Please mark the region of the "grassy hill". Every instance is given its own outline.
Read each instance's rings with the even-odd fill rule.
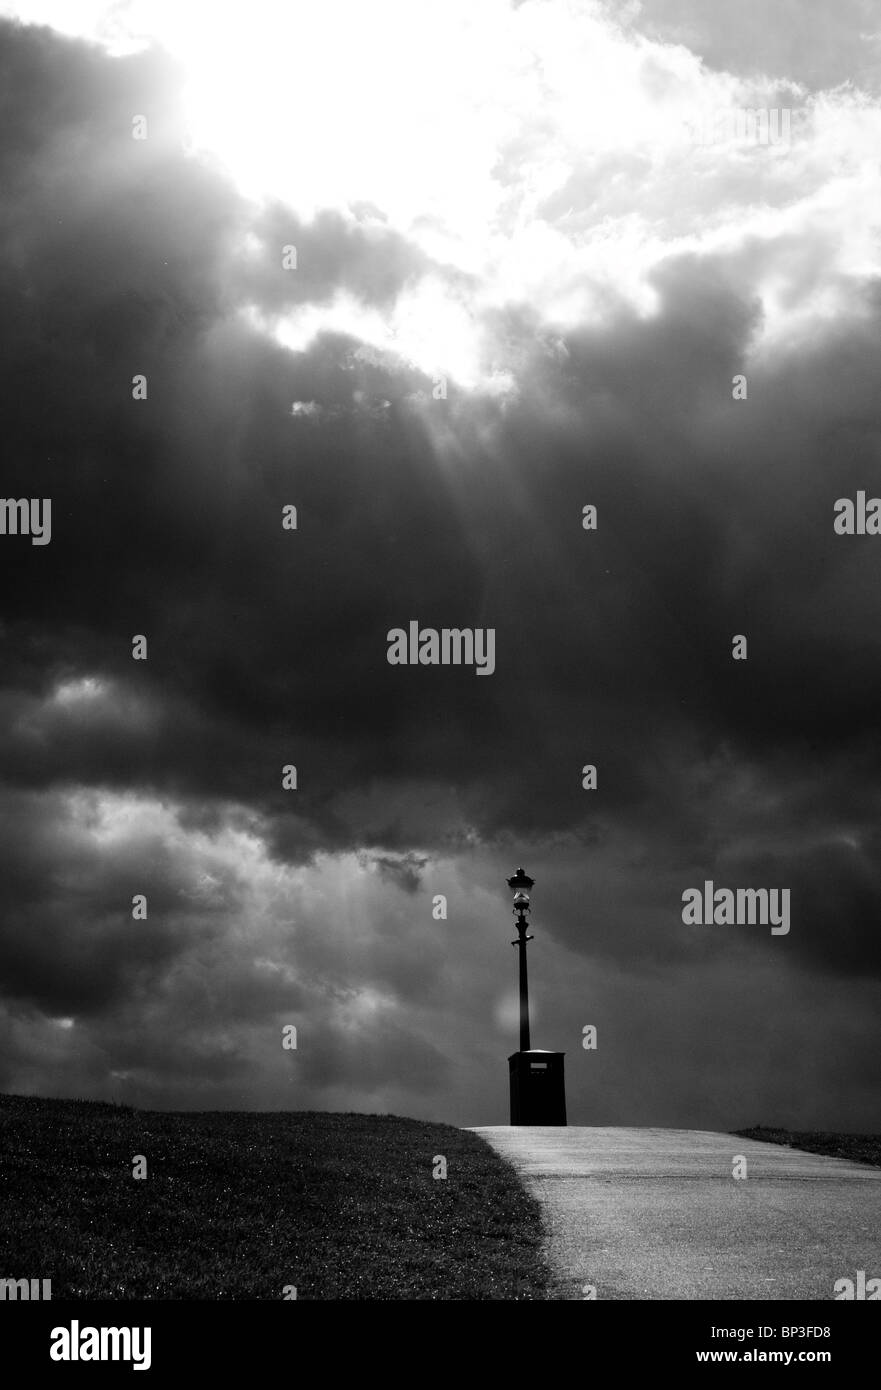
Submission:
[[[161,1113],[99,1103],[0,1096],[0,1278],[52,1278],[52,1299],[282,1299],[284,1286],[296,1286],[298,1299],[525,1299],[546,1297],[547,1275],[540,1253],[541,1230],[538,1204],[521,1187],[513,1170],[479,1138],[453,1127],[388,1116],[314,1113]],[[147,1158],[147,1179],[133,1178],[134,1155]],[[434,1158],[446,1158],[447,1178],[433,1178]]]
[[[823,1155],[838,1157],[875,1166],[881,1166],[881,1135],[826,1132],[794,1132],[772,1127],[757,1126],[733,1132],[740,1136],[764,1142],[773,1143]]]

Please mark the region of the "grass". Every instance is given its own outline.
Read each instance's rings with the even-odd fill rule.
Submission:
[[[448,1126],[389,1116],[322,1113],[163,1113],[92,1102],[0,1096],[0,1278],[52,1278],[52,1299],[282,1299],[285,1284],[307,1299],[542,1299],[548,1297],[539,1206],[520,1184],[513,1169],[476,1135]],[[148,1178],[133,1179],[133,1158],[140,1153],[147,1158]],[[432,1178],[434,1155],[447,1159],[447,1179]]]
[[[782,1145],[824,1155],[848,1159],[873,1166],[881,1166],[881,1135],[821,1132],[793,1132],[782,1129],[757,1126],[734,1132],[741,1137]]]

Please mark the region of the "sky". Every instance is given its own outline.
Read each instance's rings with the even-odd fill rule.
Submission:
[[[565,1051],[569,1123],[878,1130],[881,1042],[881,537],[835,533],[835,500],[880,488],[881,9],[873,2],[707,5],[695,0],[551,0],[210,5],[0,2],[0,364],[6,497],[52,498],[50,543],[0,535],[0,1089],[171,1108],[383,1111],[471,1126],[507,1121],[507,1056],[519,1046],[509,876],[520,863],[535,879],[529,964],[534,1046]],[[389,664],[387,632],[409,624],[495,630],[495,669]],[[791,929],[682,922],[682,893],[705,884],[790,890]],[[731,118],[756,109],[788,114],[765,141]]]

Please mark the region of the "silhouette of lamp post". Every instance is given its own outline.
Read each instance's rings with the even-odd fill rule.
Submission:
[[[512,911],[516,919],[515,925],[519,937],[510,944],[518,947],[519,965],[519,1000],[520,1052],[530,1051],[530,1037],[527,960],[527,942],[534,938],[528,934],[528,915],[531,909],[530,892],[534,885],[534,880],[525,873],[522,867],[518,867],[516,873],[505,881],[514,894]]]
[[[564,1053],[531,1048],[529,1010],[527,962],[527,943],[534,938],[528,932],[531,904],[530,894],[535,881],[520,867],[506,882],[513,895],[513,911],[518,938],[510,944],[518,947],[520,1050],[509,1057],[511,1125],[565,1126],[567,1122],[564,1074]]]

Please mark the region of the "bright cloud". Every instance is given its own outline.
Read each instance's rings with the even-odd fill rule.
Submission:
[[[280,201],[302,218],[331,207],[351,216],[368,206],[441,268],[407,284],[392,306],[368,309],[350,295],[303,307],[264,326],[285,345],[302,350],[324,329],[349,333],[428,372],[450,373],[462,388],[505,394],[515,388],[511,364],[501,360],[488,312],[524,303],[552,330],[597,322],[623,305],[647,315],[659,307],[652,277],[670,256],[693,254],[732,258],[763,315],[756,348],[803,340],[858,302],[856,281],[877,269],[881,110],[853,87],[810,96],[798,85],[713,71],[682,45],[653,41],[616,23],[596,0],[452,1],[441,9],[407,0],[325,0],[316,6],[251,0],[245,25],[237,7],[145,0],[110,5],[78,0],[19,0],[3,10],[97,40],[116,55],[158,42],[183,65],[190,149],[219,162],[247,198]],[[718,138],[702,143],[697,133],[721,114],[784,108],[791,111],[790,139],[775,145],[733,139],[717,119]],[[809,248],[821,239],[824,253],[814,258],[793,252],[794,243]],[[756,246],[754,266],[742,255]]]

